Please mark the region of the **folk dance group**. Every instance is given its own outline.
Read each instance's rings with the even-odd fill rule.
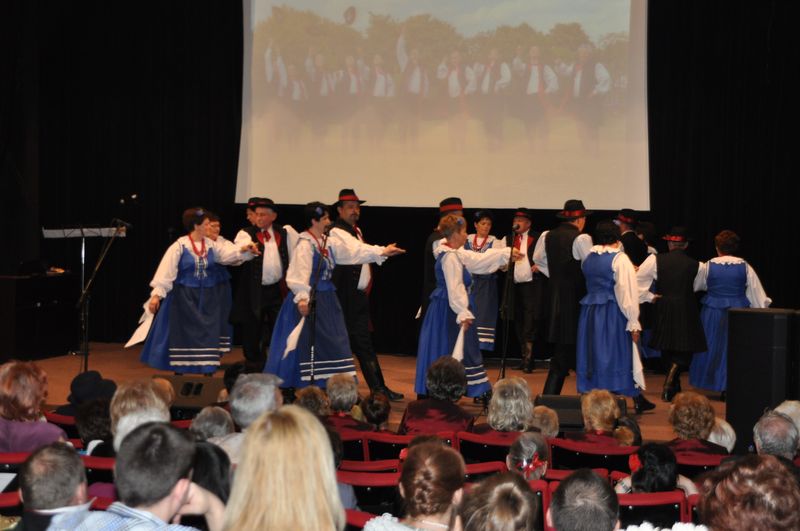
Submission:
[[[492,213],[478,210],[472,224],[476,232],[468,235],[462,200],[451,196],[440,203],[440,224],[426,241],[424,286],[415,383],[416,394],[426,395],[426,369],[443,355],[462,361],[467,375],[467,396],[486,401],[492,392],[480,351],[493,351],[498,309],[497,271],[509,267],[513,283],[513,319],[521,350],[521,371],[532,372],[534,351],[548,342],[554,348],[543,394],[559,394],[570,370],[576,371],[579,394],[598,388],[632,397],[637,413],[655,407],[640,393],[644,386],[640,356],[662,356],[668,369],[661,399],[669,402],[680,389],[680,373],[688,368],[692,386],[724,393],[727,385],[727,309],[771,305],[752,266],[735,256],[740,238],[727,229],[714,238],[718,256],[702,264],[685,254],[690,240],[685,228],[675,227],[663,236],[669,250],[659,255],[637,228],[636,212],[624,208],[615,219],[596,223],[593,237],[583,233],[589,212],[580,200],[568,200],[558,215],[558,226],[542,233],[531,230],[532,214],[522,207],[514,213],[513,234],[502,240],[491,235]],[[140,359],[155,368],[183,373],[212,373],[219,367],[221,354],[230,349],[230,322],[242,324],[244,353],[249,368],[279,375],[285,387],[324,386],[327,378],[340,373],[355,375],[354,354],[370,389],[397,401],[403,396],[387,388],[370,339],[368,297],[371,280],[370,265],[405,252],[395,245],[367,245],[358,224],[362,202],[353,189],[343,189],[334,205],[339,216],[333,225],[328,206],[315,201],[304,208],[305,230],[299,234],[290,226],[276,227],[277,206],[267,198],[253,198],[248,204],[249,227],[241,230],[233,243],[218,236],[218,218],[201,208],[188,209],[182,217],[187,233],[168,248],[151,283],[153,289],[143,319],[149,330]],[[241,265],[245,269],[232,305],[226,265]],[[694,291],[706,291],[698,309]]]

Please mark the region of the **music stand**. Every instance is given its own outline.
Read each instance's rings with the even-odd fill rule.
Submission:
[[[99,269],[115,239],[126,236],[126,227],[118,220],[114,220],[114,227],[82,227],[74,228],[42,229],[43,238],[50,239],[81,238],[81,295],[76,306],[80,311],[80,332],[81,342],[79,351],[72,354],[82,354],[82,372],[88,371],[89,342],[88,327],[88,318],[90,291]],[[91,276],[87,282],[85,281],[86,237],[98,237],[107,238],[96,263]]]

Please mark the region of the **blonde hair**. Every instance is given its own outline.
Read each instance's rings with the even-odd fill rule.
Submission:
[[[161,377],[154,377],[152,380],[154,384],[154,389],[159,396],[169,408],[171,407],[176,398],[176,393],[170,381]]]
[[[511,377],[499,381],[494,385],[493,395],[488,408],[487,421],[491,428],[495,430],[508,432],[515,431],[525,431],[531,426],[533,411],[529,387],[526,381],[519,377]]]
[[[531,427],[538,428],[544,437],[551,438],[556,438],[560,430],[559,418],[556,411],[544,405],[540,405],[533,408]]]
[[[153,380],[140,379],[121,383],[112,398],[110,405],[111,433],[116,433],[117,424],[123,416],[145,410],[157,409],[164,412],[169,420],[169,407],[164,401]]]
[[[450,238],[453,234],[466,229],[466,223],[463,217],[449,214],[440,219],[438,230],[446,238]]]
[[[290,529],[339,531],[345,528],[345,513],[339,496],[332,450],[329,437],[322,425],[311,413],[298,406],[290,405],[260,416],[247,430],[231,494],[226,508],[224,530],[253,529],[275,530]]]
[[[714,425],[715,419],[715,412],[709,400],[704,396],[694,392],[689,391],[678,394],[674,397],[668,418],[669,422],[672,426],[675,433],[680,439],[707,439]]]
[[[617,420],[620,416],[620,409],[614,397],[609,391],[600,389],[594,389],[581,396],[581,409],[586,431],[596,430],[609,431],[613,430]]]

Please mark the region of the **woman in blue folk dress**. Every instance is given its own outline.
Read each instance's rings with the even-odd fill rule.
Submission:
[[[434,252],[435,264],[436,287],[430,297],[430,303],[424,317],[419,340],[415,384],[415,392],[421,395],[427,395],[426,376],[428,367],[441,357],[451,355],[464,363],[467,379],[467,397],[489,396],[491,389],[483,364],[477,331],[475,327],[474,303],[468,291],[472,283],[472,273],[487,274],[494,272],[508,262],[510,253],[514,252],[516,260],[519,256],[518,251],[509,249],[491,249],[484,253],[467,252],[463,248],[467,238],[466,223],[463,218],[449,214],[440,220],[439,229],[445,239]]]
[[[634,350],[634,343],[639,341],[641,329],[638,319],[639,314],[638,289],[635,269],[629,258],[620,248],[620,229],[611,221],[602,221],[597,224],[593,246],[582,264],[582,270],[586,280],[587,294],[581,299],[577,341],[577,389],[580,394],[596,389],[605,389],[615,393],[633,397],[636,413],[656,407],[644,398],[634,380],[634,357],[639,355]]]
[[[382,263],[387,257],[405,252],[393,245],[387,247],[366,244],[344,245],[336,238],[327,239],[326,229],[331,223],[327,205],[317,202],[307,204],[303,212],[308,229],[300,234],[286,274],[286,284],[291,291],[287,296],[279,313],[270,343],[268,359],[264,371],[280,376],[287,388],[299,388],[314,384],[324,389],[328,378],[336,374],[357,375],[342,310],[331,279],[331,274],[336,263],[351,264]],[[309,301],[314,287],[315,313],[310,315]],[[313,323],[314,329],[314,358],[311,357],[311,327]]]
[[[230,307],[230,291],[226,275],[219,273],[223,265],[237,265],[254,256],[246,249],[241,249],[226,240],[216,242],[207,237],[209,226],[208,210],[197,207],[185,211],[181,220],[189,235],[181,237],[168,248],[151,282],[152,291],[148,306],[149,313],[155,314],[141,354],[141,361],[154,368],[181,373],[212,373],[219,367],[221,353],[230,350],[228,315]]]
[[[475,302],[475,326],[482,351],[494,351],[496,334],[496,326],[499,306],[497,274],[493,272],[488,274],[472,274],[472,286],[471,293]],[[474,226],[477,234],[468,235],[463,249],[480,253],[484,253],[490,249],[501,249],[506,247],[505,239],[498,239],[489,233],[492,227],[493,219],[491,211],[483,210],[474,213]]]
[[[757,275],[751,266],[741,258],[734,256],[738,249],[740,239],[733,231],[724,230],[715,237],[715,245],[718,256],[700,265],[694,285],[695,291],[707,291],[703,299],[700,315],[707,342],[708,351],[694,354],[690,367],[689,381],[692,386],[724,393],[727,387],[728,308],[768,308],[772,301],[766,294]]]

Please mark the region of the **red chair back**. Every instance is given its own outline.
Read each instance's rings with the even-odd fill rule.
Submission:
[[[505,461],[509,448],[519,435],[519,433],[507,434],[487,433],[489,434],[478,434],[461,431],[456,433],[456,443],[458,448],[467,463],[474,463],[496,461]]]
[[[553,438],[548,440],[551,452],[551,466],[559,469],[602,468],[626,472],[630,472],[628,461],[630,455],[637,452],[638,447],[630,446],[607,446],[594,443]]]
[[[183,419],[179,420],[173,420],[169,423],[173,426],[180,429],[189,429],[193,420],[194,419]]]
[[[88,485],[95,483],[114,483],[113,474],[115,458],[111,457],[97,457],[96,456],[81,456],[86,471]]]
[[[687,508],[685,518],[685,522],[691,522],[696,524],[700,524],[700,517],[698,508],[700,500],[700,494],[691,494],[687,499]]]
[[[369,520],[370,520],[378,516],[367,512],[348,509],[346,511],[346,529],[355,531],[363,528]]]
[[[397,459],[400,453],[403,449],[408,447],[409,444],[417,435],[401,435],[384,432],[366,432],[367,450],[366,452],[368,460],[378,460]],[[448,444],[453,446],[454,432],[439,432],[435,434]]]
[[[620,509],[619,515],[622,528],[633,525],[638,525],[647,520],[655,527],[663,527],[670,528],[677,522],[685,522],[687,511],[687,501],[683,491],[677,490],[669,492],[618,494]]]
[[[386,512],[399,516],[400,508],[399,492],[397,487],[400,477],[400,473],[384,473],[352,472],[339,470],[337,474],[337,481],[352,486],[360,509],[373,514],[382,514]]]
[[[399,472],[400,468],[399,459],[390,459],[388,460],[366,461],[362,461],[342,460],[339,466],[339,470],[345,471],[356,472],[379,473],[377,472]]]
[[[465,468],[466,469],[465,478],[466,482],[475,483],[495,474],[508,471],[507,467],[505,462],[495,461],[491,461],[491,462],[467,464]]]
[[[0,508],[11,508],[16,507],[21,505],[21,500],[17,491],[10,492],[0,493]]]
[[[553,531],[547,525],[545,516],[550,503],[551,493],[548,483],[545,481],[540,479],[540,480],[529,481],[529,484],[536,495],[539,503],[539,510],[537,513],[537,519],[540,524],[534,528],[538,529],[543,529],[546,531]]]
[[[48,422],[61,426],[75,426],[75,417],[63,415],[52,412],[44,412],[44,416]]]
[[[343,445],[343,459],[353,461],[365,461],[369,460],[368,450],[366,440],[366,432],[362,432],[351,430],[343,430],[339,432]]]
[[[723,460],[729,457],[728,455],[714,454],[708,454],[696,452],[683,452],[676,455],[678,473],[687,477],[690,479],[694,479],[700,475],[709,471],[713,470],[719,466]]]
[[[548,468],[543,479],[548,482],[556,481],[559,482],[565,479],[570,475],[576,471],[574,470],[570,470],[554,469]],[[604,479],[609,480],[609,470],[602,468],[596,468],[591,470]],[[612,476],[617,473],[616,472],[612,472]],[[622,475],[626,477],[627,473]]]
[[[91,505],[90,510],[98,510],[100,511],[105,510],[115,501],[113,498],[105,497],[95,497]]]

